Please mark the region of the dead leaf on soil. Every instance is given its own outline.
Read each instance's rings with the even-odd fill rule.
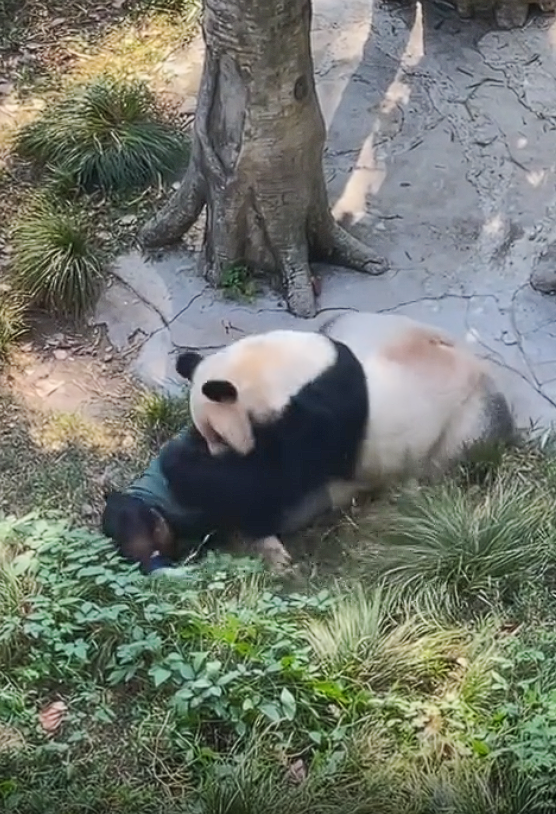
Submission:
[[[67,711],[67,705],[62,701],[57,701],[50,704],[39,713],[39,719],[42,729],[49,734],[53,733],[58,729],[62,722]]]
[[[8,726],[4,724],[0,724],[0,752],[8,751],[22,748],[25,744],[24,738],[18,730],[13,727]]]
[[[288,768],[288,779],[292,782],[297,785],[301,784],[307,777],[307,770],[304,762],[302,759],[298,759],[291,764]]]

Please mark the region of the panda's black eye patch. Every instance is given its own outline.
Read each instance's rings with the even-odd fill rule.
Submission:
[[[205,396],[212,401],[219,403],[235,403],[237,399],[238,395],[236,387],[230,382],[226,380],[209,380],[203,384],[202,391]]]

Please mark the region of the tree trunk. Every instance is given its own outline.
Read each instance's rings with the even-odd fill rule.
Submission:
[[[147,249],[175,244],[190,229],[206,204],[207,216],[204,243],[205,276],[216,286],[230,267],[240,264],[281,278],[290,311],[300,316],[311,317],[316,311],[309,259],[329,260],[373,275],[385,272],[386,263],[334,221],[329,209],[322,165],[325,136],[325,125],[316,94],[310,45],[311,0],[204,0],[203,33],[206,49],[196,113],[190,162],[182,184],[158,215],[144,226],[139,239]]]

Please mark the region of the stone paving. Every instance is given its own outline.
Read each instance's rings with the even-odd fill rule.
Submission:
[[[556,418],[556,299],[530,287],[531,274],[541,289],[550,290],[556,278],[556,23],[551,17],[533,17],[524,29],[507,32],[492,31],[486,23],[465,22],[429,2],[424,16],[420,6],[314,0],[313,40],[318,91],[328,127],[325,169],[334,214],[390,261],[391,269],[383,278],[369,278],[337,268],[315,266],[323,281],[318,314],[314,320],[297,320],[287,313],[280,297],[268,294],[250,303],[231,303],[210,289],[196,273],[195,251],[164,255],[163,260],[147,262],[136,252],[121,258],[115,269],[116,280],[100,301],[95,321],[107,324],[111,341],[121,349],[140,337],[141,350],[133,365],[141,378],[151,385],[171,390],[180,386],[173,372],[173,351],[178,347],[215,348],[246,333],[287,326],[311,330],[336,310],[349,309],[399,312],[439,325],[472,342],[479,351],[493,359],[523,425],[531,420],[545,425]],[[165,67],[171,78],[170,88],[189,110],[193,104],[203,47],[196,46],[192,54],[174,55]]]

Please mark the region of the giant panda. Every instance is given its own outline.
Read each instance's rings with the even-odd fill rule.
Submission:
[[[457,340],[445,331],[402,315],[350,312],[331,318],[320,330],[332,340],[345,343],[362,363],[365,372],[370,410],[365,436],[360,452],[357,475],[361,489],[377,488],[412,478],[417,480],[437,478],[482,446],[493,444],[512,444],[517,438],[516,426],[508,400],[498,385],[490,362],[477,356],[466,343]]]
[[[184,455],[176,445],[161,455],[161,469],[178,502],[210,511],[216,525],[233,527],[250,539],[257,540],[274,537],[279,529],[299,527],[328,506],[328,483],[334,480],[350,481],[356,472],[359,452],[365,436],[369,413],[366,377],[361,363],[347,346],[320,334],[295,331],[276,331],[245,338],[204,359],[198,354],[188,352],[178,357],[177,372],[191,381],[190,403],[193,425],[205,441],[211,454]]]
[[[400,315],[348,312],[328,320],[319,333],[281,330],[245,337],[206,357],[192,351],[179,355],[176,371],[190,382],[191,419],[212,453],[194,466],[187,464],[176,447],[160,463],[177,500],[188,500],[214,513],[216,522],[233,522],[239,531],[255,539],[276,536],[282,518],[297,506],[304,506],[304,520],[326,508],[346,505],[358,491],[380,488],[393,482],[440,475],[478,445],[494,441],[510,442],[516,430],[506,397],[497,388],[488,363],[441,330]]]
[[[139,563],[142,574],[149,574],[157,570],[174,566],[187,555],[191,558],[202,549],[224,547],[232,542],[238,543],[235,529],[231,523],[215,524],[212,506],[200,507],[191,502],[191,497],[182,495],[180,503],[175,499],[161,470],[161,458],[171,454],[172,446],[179,450],[180,462],[183,472],[186,468],[192,477],[211,454],[204,439],[192,426],[183,430],[163,445],[144,473],[122,490],[108,488],[105,492],[105,503],[101,520],[101,530],[112,542],[123,559],[131,563]],[[280,518],[277,533],[282,534],[300,530],[328,507],[328,493],[324,490],[319,493],[310,495]],[[277,571],[289,566],[291,558],[277,537],[250,541],[250,548]],[[234,479],[233,467],[230,476]]]

